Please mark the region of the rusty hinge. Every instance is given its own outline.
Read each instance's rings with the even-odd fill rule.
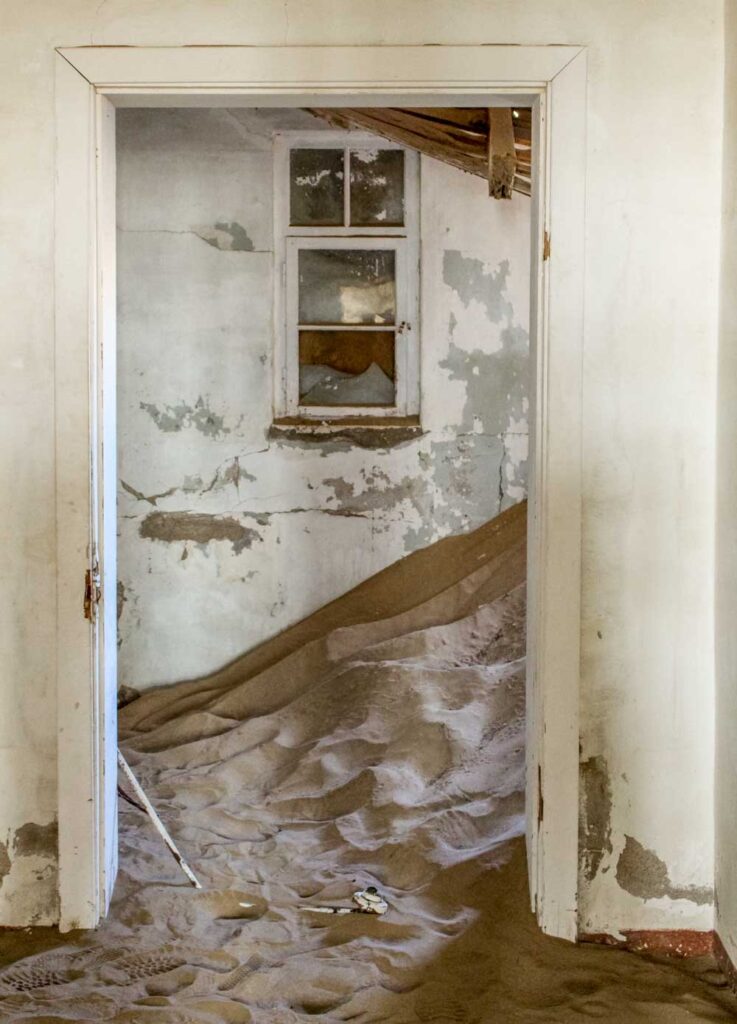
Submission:
[[[550,234],[546,231],[544,232],[543,249],[543,253],[542,255],[543,261],[547,261],[550,257]]]
[[[96,561],[92,568],[88,568],[85,573],[84,592],[84,598],[83,605],[85,618],[91,622],[95,620],[97,606],[101,598],[101,594],[99,566]]]

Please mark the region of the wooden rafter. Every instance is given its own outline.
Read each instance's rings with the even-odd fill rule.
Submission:
[[[488,171],[489,191],[492,198],[511,199],[516,171],[516,159],[513,120],[513,111],[509,108],[489,108],[488,161]]]
[[[499,198],[509,196],[509,180],[513,190],[530,196],[531,187],[531,110],[527,108],[497,108],[491,111],[485,108],[312,108],[311,112],[341,129],[363,129],[442,161],[461,170],[489,179],[491,194]],[[507,168],[502,177],[504,184],[500,185],[494,177],[494,166]],[[498,146],[504,149],[505,160],[495,162],[494,156],[502,156]],[[511,119],[511,136],[508,128]]]

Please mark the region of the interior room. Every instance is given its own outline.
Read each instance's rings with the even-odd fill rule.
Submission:
[[[379,4],[368,21],[357,4],[233,3],[206,10],[200,0],[145,10],[130,1],[40,3],[0,15],[7,54],[3,210],[6,414],[0,450],[10,481],[0,513],[6,605],[0,624],[7,683],[0,692],[0,1020],[170,1024],[463,1021],[730,1021],[737,1016],[737,909],[734,865],[734,480],[734,77],[737,19],[729,0],[602,7],[585,0],[543,4]]]

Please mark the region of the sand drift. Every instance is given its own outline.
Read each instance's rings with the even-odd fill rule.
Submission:
[[[110,917],[98,931],[78,936],[66,946],[22,961],[0,973],[0,1020],[99,1021],[187,1024],[248,1021],[283,1024],[316,1017],[323,1021],[452,1022],[574,1021],[589,1017],[621,1021],[732,1020],[730,998],[704,981],[606,949],[580,949],[540,937],[528,908],[524,854],[524,788],[525,510],[522,505],[467,537],[451,539],[410,557],[210,679],[149,693],[123,710],[121,724],[125,753],[205,889],[191,889],[145,817],[132,807],[121,806],[121,869]],[[306,914],[307,907],[350,906],[352,893],[374,887],[387,902],[386,914]]]

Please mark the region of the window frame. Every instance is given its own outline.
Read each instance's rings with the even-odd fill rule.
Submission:
[[[322,422],[357,418],[363,420],[417,417],[420,411],[419,298],[419,153],[366,132],[318,129],[311,131],[287,131],[274,134],[274,410],[276,419]],[[305,406],[299,404],[299,359],[298,286],[296,266],[298,250],[309,248],[377,249],[382,247],[396,251],[396,313],[394,325],[314,325],[314,329],[395,329],[395,404],[391,406]],[[401,226],[290,226],[290,151],[294,148],[390,149],[404,151],[404,193],[405,223]],[[349,208],[349,191],[348,187],[344,191],[346,215]]]

